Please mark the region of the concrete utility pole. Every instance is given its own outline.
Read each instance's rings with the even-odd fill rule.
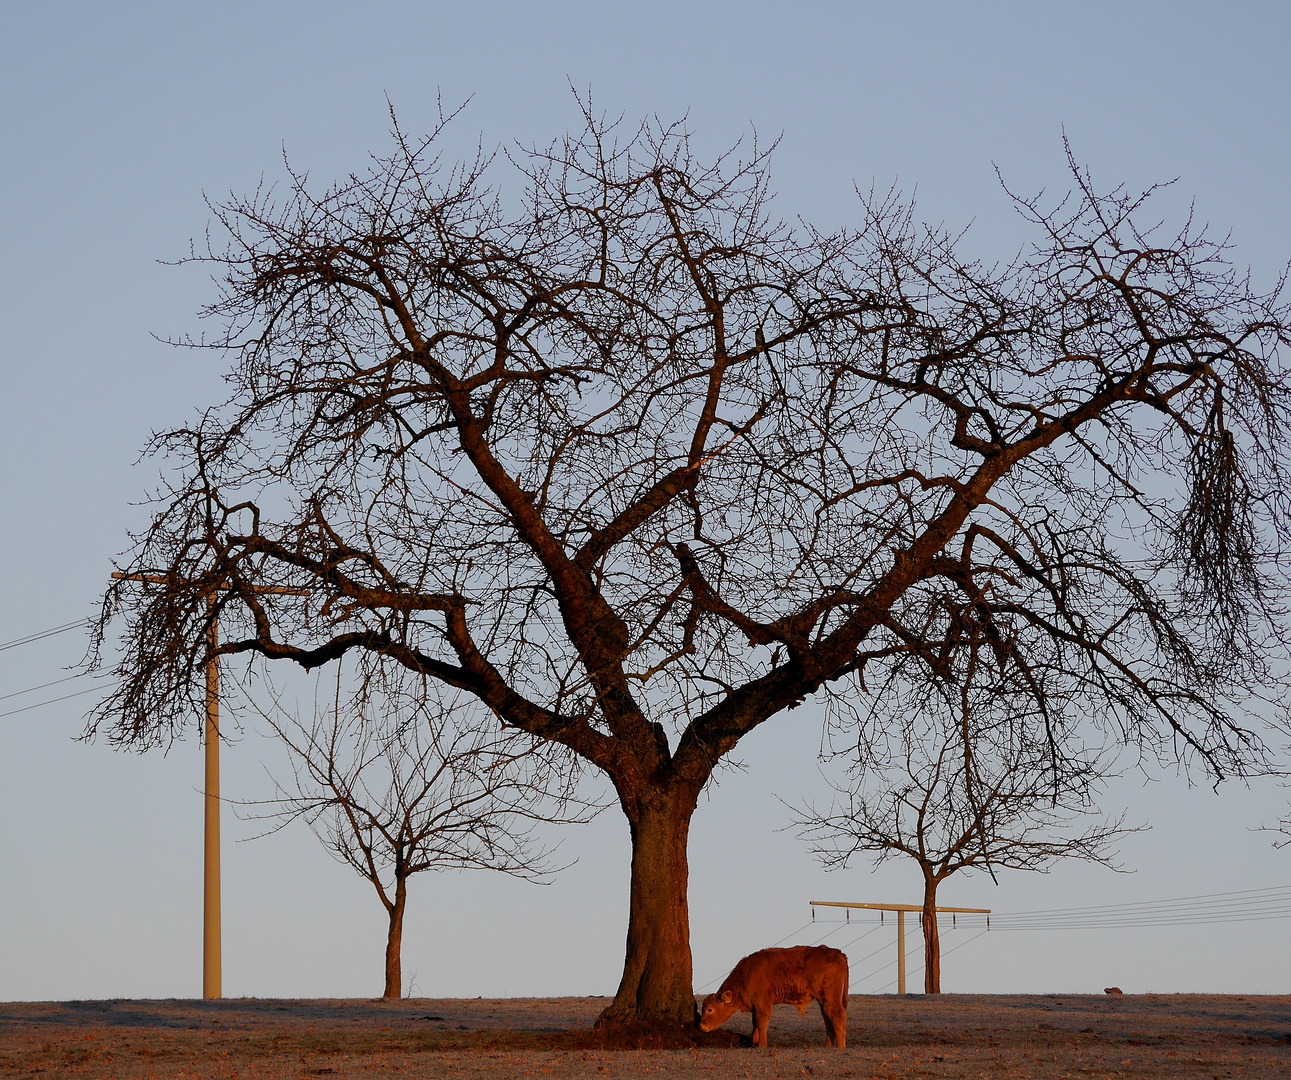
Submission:
[[[905,911],[899,908],[897,910],[898,928],[898,994],[902,995],[906,994],[906,960],[905,937]]]
[[[877,910],[881,912],[893,911],[897,913],[898,941],[898,994],[906,994],[905,914],[908,912],[923,913],[923,905],[912,905],[865,903],[811,901],[813,922],[815,918],[815,907],[828,907],[848,909],[848,920],[852,909]],[[935,907],[935,913],[959,913],[984,914],[988,916],[988,928],[991,909],[977,909],[958,907]]]
[[[222,950],[220,796],[220,763],[218,625],[215,617],[216,593],[207,593],[207,610],[210,621],[207,633],[207,658],[205,664],[204,795],[203,908],[203,999],[222,998]],[[168,578],[154,575],[112,573],[112,579],[167,585]],[[263,587],[254,591],[266,594],[306,596],[308,591],[281,587]]]
[[[208,654],[205,667],[206,688],[204,832],[203,968],[203,997],[209,999],[222,997],[222,950],[220,796],[218,627],[214,616],[215,598],[213,594],[207,597],[208,614],[212,615],[208,630]]]

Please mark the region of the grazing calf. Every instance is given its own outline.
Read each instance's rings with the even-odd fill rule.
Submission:
[[[849,987],[848,963],[844,952],[825,946],[796,946],[791,948],[772,948],[753,953],[739,962],[717,992],[704,999],[699,1024],[701,1032],[714,1031],[736,1012],[751,1012],[753,1023],[752,1042],[755,1047],[767,1045],[767,1028],[774,1004],[787,1003],[797,1006],[801,1016],[813,999],[819,1003],[825,1027],[827,1045],[844,1047],[846,1040],[846,1010]]]

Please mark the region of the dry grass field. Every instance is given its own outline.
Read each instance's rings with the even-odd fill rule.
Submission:
[[[996,1077],[1047,1078],[1070,1077],[1291,1078],[1291,997],[1202,995],[1048,996],[945,995],[939,998],[879,996],[851,998],[847,1049],[839,1051],[823,1046],[823,1024],[814,1006],[802,1019],[791,1006],[776,1008],[767,1051],[732,1044],[750,1028],[747,1014],[695,1045],[666,1047],[657,1036],[648,1048],[620,1048],[591,1028],[604,998],[368,1001],[340,1000],[104,1001],[0,1004],[0,1076],[302,1080],[316,1077],[583,1078],[646,1074],[662,1078],[789,1077]]]

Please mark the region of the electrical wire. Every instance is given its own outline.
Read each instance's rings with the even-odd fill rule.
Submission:
[[[81,619],[76,621],[38,632],[0,644],[0,652],[60,634],[72,629],[89,625],[90,619]]]
[[[871,928],[845,944],[841,947],[843,951],[877,931],[883,928],[883,924],[876,922]],[[795,937],[800,933],[814,924],[826,920],[815,920],[805,924],[784,937],[769,947],[775,948]],[[848,925],[857,925],[860,920],[853,920],[850,924],[842,920],[828,920],[836,926],[824,935],[816,940],[813,944],[818,944],[823,941],[841,928]],[[718,981],[718,978],[697,987],[697,992],[701,993]],[[888,946],[884,945],[878,950],[861,958],[857,963],[862,963]]]
[[[1123,903],[984,914],[958,913],[955,920],[970,929],[983,926],[1004,931],[1041,931],[1201,925],[1263,921],[1291,918],[1291,885]]]
[[[956,920],[971,929],[981,925],[979,919],[990,924],[972,936],[941,952],[943,958],[971,943],[992,930],[1067,930],[1236,923],[1291,918],[1291,885],[1125,903],[993,913],[989,916],[959,913]],[[895,958],[856,980],[858,986],[896,965]],[[833,926],[815,942],[822,942],[848,923],[844,920],[814,920]],[[850,963],[854,966],[862,964],[890,947],[886,941],[880,947]],[[845,950],[883,927],[882,920],[845,945]],[[777,942],[778,946],[811,926],[810,921]],[[922,954],[921,941],[913,956]],[[700,987],[701,992],[717,980]]]
[[[97,692],[100,688],[96,686],[78,692],[40,702],[34,704],[0,713],[0,718],[14,715],[55,703]]]
[[[1249,897],[1278,892],[1291,892],[1291,884],[1243,890],[1212,893],[1181,897],[1166,898],[1161,900],[1102,905],[1090,905],[1077,907],[1042,909],[1030,909],[1017,912],[1007,913],[1013,916],[1058,914],[1089,911],[1106,911],[1137,907],[1159,907],[1163,905],[1190,905],[1201,902],[1219,903],[1230,902],[1228,898]]]
[[[1057,930],[1216,924],[1261,921],[1291,917],[1291,886],[1271,886],[1262,888],[1114,904],[995,913],[988,917],[962,912],[957,918],[971,929],[979,919],[989,924],[970,937],[941,952],[943,958],[975,941],[992,930]],[[854,985],[861,986],[895,966],[898,960],[893,959],[854,980]],[[891,947],[886,942],[878,948],[852,962],[855,967]],[[910,959],[915,965],[924,948],[920,940]],[[893,981],[884,984],[876,992],[884,992],[897,984]],[[865,933],[859,940],[880,927],[881,923]]]
[[[869,930],[848,942],[840,947],[844,952],[853,945],[867,937],[871,934],[879,930],[884,928],[882,923],[875,923],[873,927]]]
[[[810,943],[811,946],[815,946],[820,944],[828,938],[832,936],[840,930],[844,924],[839,922],[839,924]]]
[[[854,961],[857,964],[861,964],[889,948],[890,944],[886,942],[870,953]]]
[[[941,954],[943,958],[971,943],[991,931],[984,929],[966,940],[955,945],[951,948],[947,950],[943,950]]]
[[[991,915],[991,928],[1005,930],[1101,929],[1130,927],[1196,925],[1264,921],[1291,917],[1291,886],[1274,886],[1265,888],[1117,904],[999,913]]]
[[[812,925],[810,921],[793,931],[769,947],[774,948],[784,943]],[[719,976],[703,984],[699,985],[696,989],[696,993],[703,993],[706,989],[719,981],[723,976]]]
[[[809,922],[798,928],[769,947],[777,947],[781,945],[786,941],[795,936],[811,925],[811,923]]]
[[[868,972],[857,981],[862,984],[890,968],[897,966],[898,962],[895,958]],[[907,955],[907,969],[911,966],[911,961],[913,957],[922,955],[922,945],[921,942],[914,953]]]
[[[964,941],[958,943],[948,949],[943,949],[940,954],[943,959],[988,933],[987,929],[981,931]],[[893,959],[881,967],[873,970],[867,975],[856,982],[862,983],[871,978],[896,965],[897,961]],[[912,955],[907,958],[908,968],[921,966],[910,962],[912,958],[920,957],[924,951],[921,941]],[[878,988],[882,991],[897,985],[898,980],[893,980]]]
[[[90,673],[83,671],[72,675],[49,682],[0,696],[0,701],[6,700],[23,695],[52,686],[61,684],[74,679],[81,678]]]

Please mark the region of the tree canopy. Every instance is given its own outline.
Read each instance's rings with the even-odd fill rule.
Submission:
[[[324,190],[295,173],[282,195],[268,189],[213,205],[219,239],[193,257],[216,270],[220,293],[204,313],[219,330],[199,346],[229,360],[230,399],[151,443],[172,471],[123,568],[149,581],[113,585],[104,614],[127,613],[117,689],[90,720],[116,742],[141,746],[167,741],[195,714],[208,620],[221,620],[221,651],[317,667],[350,653],[374,670],[392,664],[474,695],[503,723],[570,750],[608,775],[631,826],[634,848],[628,958],[612,1018],[689,1016],[690,981],[685,844],[695,800],[720,759],[759,724],[814,695],[854,695],[883,672],[946,679],[966,638],[990,640],[989,660],[1034,688],[1035,708],[1094,717],[1148,752],[1192,756],[1218,777],[1266,765],[1259,713],[1242,712],[1253,694],[1280,703],[1286,691],[1288,313],[1281,284],[1259,293],[1203,227],[1155,225],[1150,193],[1100,192],[1073,160],[1067,198],[1012,198],[1035,239],[1011,261],[992,266],[965,256],[960,235],[924,225],[897,192],[859,197],[855,226],[826,232],[774,216],[765,152],[754,146],[702,161],[683,125],[609,123],[587,111],[581,132],[550,145],[451,163],[396,130],[390,155]],[[495,176],[520,180],[522,194],[504,198]]]

